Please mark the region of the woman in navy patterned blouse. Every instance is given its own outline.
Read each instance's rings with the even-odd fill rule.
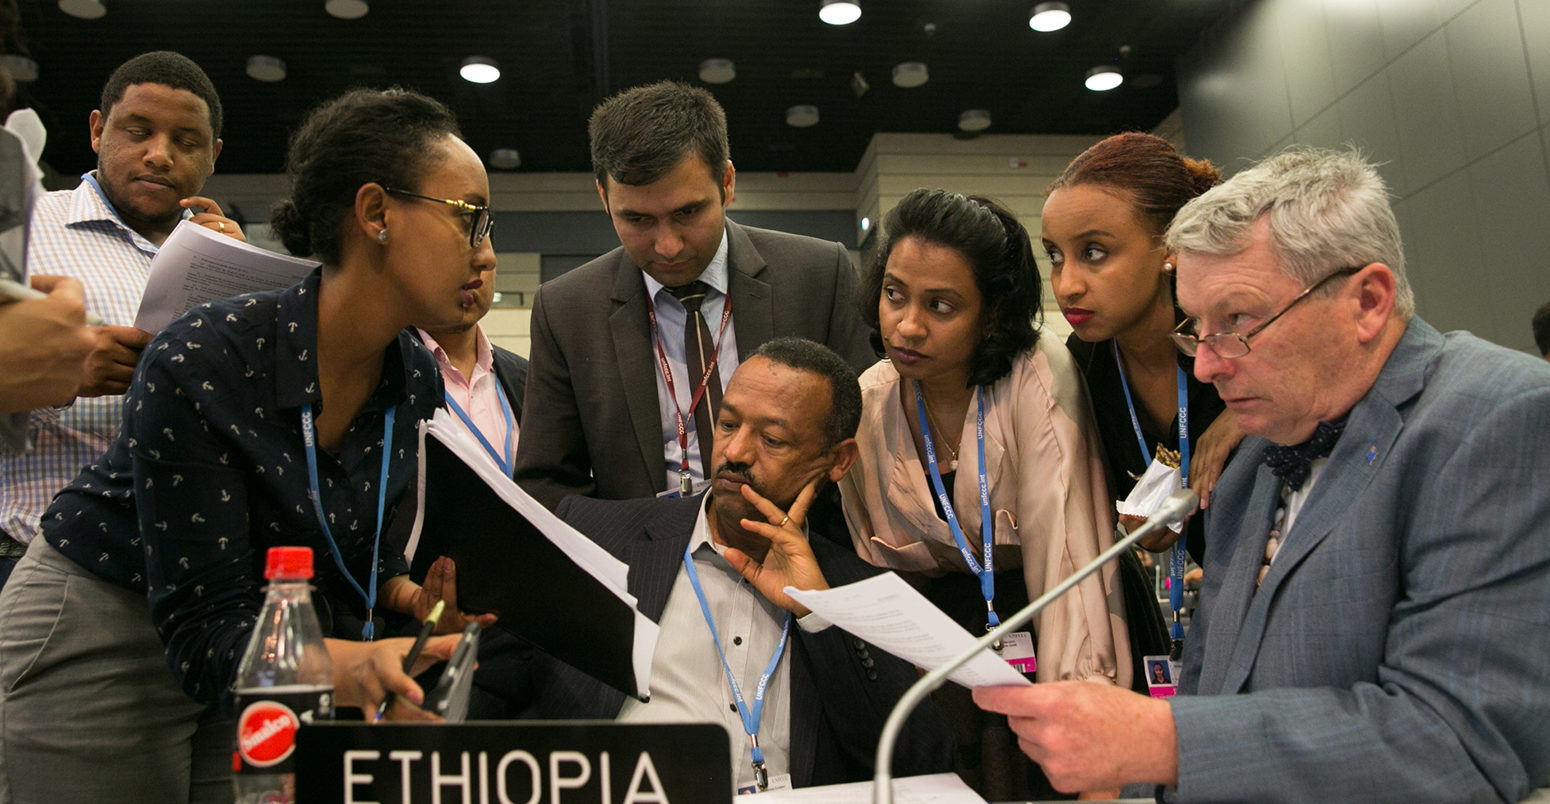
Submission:
[[[110,450],[59,495],[44,519],[44,533],[18,566],[0,604],[0,786],[54,800],[168,801],[230,796],[228,773],[233,727],[220,715],[262,599],[262,565],[268,546],[296,544],[312,546],[325,628],[334,667],[336,704],[373,709],[388,691],[417,702],[422,692],[399,668],[409,640],[357,641],[377,611],[424,612],[435,597],[408,580],[405,560],[378,537],[416,470],[416,421],[431,417],[443,397],[435,362],[405,327],[447,328],[478,312],[472,293],[496,259],[488,237],[488,182],[479,157],[461,140],[451,111],[437,101],[409,92],[356,90],[317,108],[293,138],[288,164],[293,194],[276,207],[272,226],[292,253],[316,255],[324,267],[295,287],[202,305],[171,325],[147,348],[125,399],[123,431]],[[450,655],[456,636],[433,639],[423,663]],[[429,717],[401,700],[389,716]]]

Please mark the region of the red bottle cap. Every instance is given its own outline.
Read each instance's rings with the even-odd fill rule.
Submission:
[[[313,577],[313,556],[311,547],[297,546],[270,547],[267,554],[265,579],[309,579]]]

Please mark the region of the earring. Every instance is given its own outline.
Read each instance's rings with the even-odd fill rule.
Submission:
[[[377,231],[376,238],[378,242],[384,244],[388,242],[389,235],[387,229]]]
[[[1163,272],[1167,274],[1173,274],[1175,270],[1175,265],[1170,262],[1165,262],[1162,267]]]

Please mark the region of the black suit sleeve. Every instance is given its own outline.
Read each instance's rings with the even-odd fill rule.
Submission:
[[[793,657],[811,680],[818,701],[820,734],[809,784],[829,784],[867,779],[873,776],[877,743],[884,725],[895,704],[920,676],[913,665],[865,642],[835,625],[816,634],[795,629],[798,648]],[[911,714],[895,745],[893,765],[903,776],[952,770],[955,751],[948,723],[928,698]],[[885,571],[865,564],[852,552],[818,537],[810,540],[830,586],[844,585]]]
[[[501,347],[491,344],[497,379],[507,395],[520,427],[529,363],[527,359]]]
[[[859,306],[857,271],[843,245],[835,243],[836,252],[835,279],[835,291],[831,308],[828,346],[847,359],[858,372],[862,372],[878,361],[878,355],[871,346],[869,330],[860,317]]]
[[[596,489],[569,367],[555,340],[545,304],[545,289],[541,287],[535,297],[531,315],[531,357],[526,380],[520,436],[513,477],[521,487],[541,503],[552,509],[568,494],[593,495]]]

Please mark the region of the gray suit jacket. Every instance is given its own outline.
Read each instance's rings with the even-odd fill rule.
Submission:
[[[621,247],[541,286],[535,297],[531,320],[531,361],[514,477],[526,491],[551,509],[571,492],[610,500],[648,497],[666,489],[666,475],[646,291],[641,271]],[[739,356],[744,361],[761,345],[776,336],[795,335],[829,345],[861,370],[876,361],[855,306],[856,275],[845,249],[838,243],[742,226],[727,221],[729,285]]]
[[[1207,567],[1200,606],[1186,641],[1182,696],[1172,699],[1179,744],[1179,798],[1194,801],[1515,801],[1550,780],[1550,365],[1459,332],[1444,336],[1416,317],[1369,392],[1352,409],[1344,431],[1261,587],[1255,584],[1280,484],[1262,463],[1267,441],[1247,438],[1214,491],[1207,521]]]

